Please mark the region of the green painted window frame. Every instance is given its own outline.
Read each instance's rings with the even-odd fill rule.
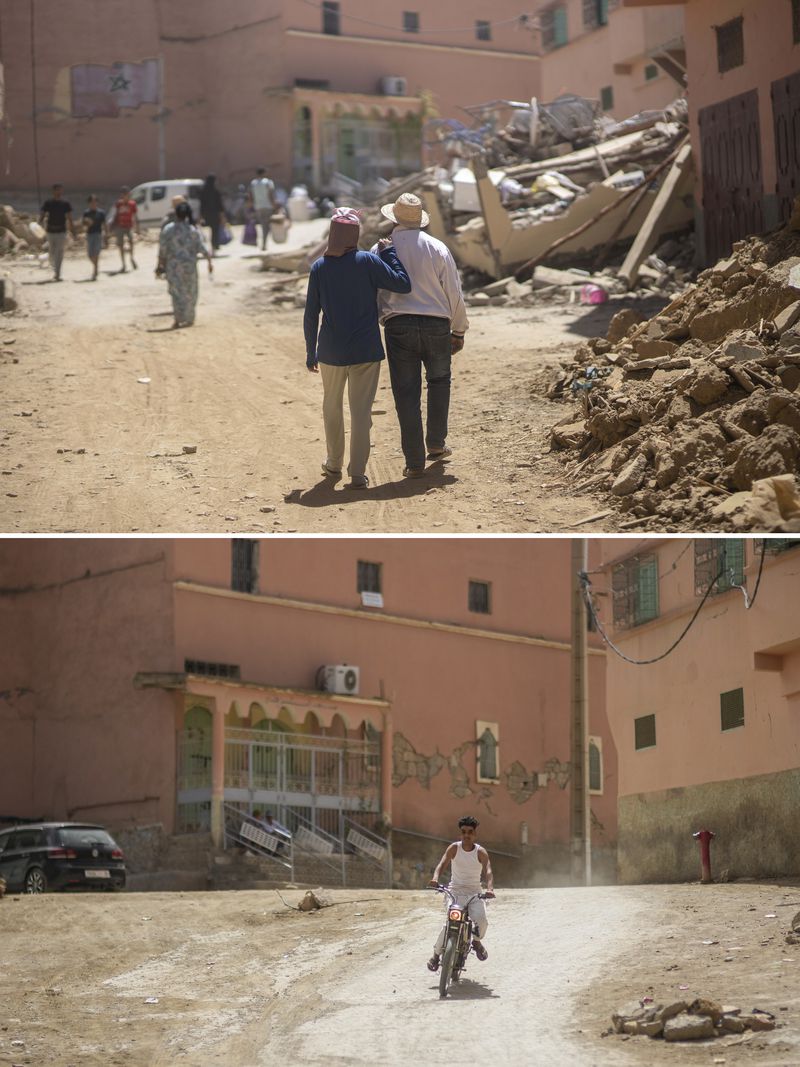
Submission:
[[[611,111],[614,107],[614,91],[613,86],[606,86],[601,88],[599,93],[601,108],[604,111]]]
[[[725,731],[745,727],[745,720],[744,692],[742,688],[720,693],[720,722],[722,731]]]
[[[696,539],[694,543],[695,562],[694,566],[695,584],[695,596],[704,596],[713,578],[722,571],[712,590],[712,595],[724,593],[744,583],[745,551],[745,542],[743,538],[717,538],[713,539]]]
[[[656,718],[654,713],[643,716],[639,716],[634,719],[634,742],[635,750],[638,751],[656,747],[657,743],[656,724]]]

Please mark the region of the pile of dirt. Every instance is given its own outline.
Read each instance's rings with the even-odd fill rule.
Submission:
[[[700,274],[696,282],[651,319],[644,321],[630,308],[613,317],[606,336],[581,345],[547,388],[549,398],[570,404],[570,411],[551,430],[551,448],[572,453],[567,462],[576,490],[608,491],[610,503],[635,517],[631,525],[655,528],[726,528],[731,524],[730,509],[716,506],[738,491],[749,492],[757,481],[800,472],[800,227],[795,219],[777,232],[735,243],[732,256]],[[774,530],[796,529],[795,520],[777,519]],[[746,528],[741,513],[737,525]]]
[[[45,239],[45,233],[41,226],[30,216],[24,213],[18,213],[11,205],[0,206],[0,256],[19,254],[37,253],[42,249]]]

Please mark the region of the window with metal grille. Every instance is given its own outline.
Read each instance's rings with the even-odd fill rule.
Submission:
[[[489,41],[492,39],[491,34],[491,23],[487,21],[477,20],[476,23],[476,40]]]
[[[322,29],[324,34],[340,35],[340,4],[334,0],[323,0],[322,5]]]
[[[634,720],[635,736],[635,749],[637,750],[656,746],[656,731],[655,714],[645,715]]]
[[[608,20],[609,4],[608,0],[583,0],[583,19],[584,27],[588,29],[594,29],[608,24]]]
[[[762,538],[755,541],[755,548],[759,554],[761,552],[762,544],[766,544],[766,553],[776,555],[795,548],[800,547],[800,538]]]
[[[497,723],[477,721],[476,726],[477,754],[477,781],[496,782],[499,778],[499,727]]]
[[[613,87],[609,86],[600,89],[600,101],[602,110],[609,111],[613,109],[614,105],[614,96]]]
[[[357,593],[366,592],[381,593],[381,564],[359,560],[357,564]]]
[[[490,583],[481,581],[476,581],[470,580],[468,587],[468,608],[471,612],[487,614],[491,613],[490,598]]]
[[[255,592],[257,587],[257,542],[250,539],[232,539],[232,567],[231,588],[235,591],[250,593]]]
[[[543,50],[548,51],[566,45],[568,40],[567,12],[565,7],[559,6],[541,12],[540,18],[541,45]]]
[[[722,73],[740,66],[744,63],[743,17],[740,16],[715,28],[717,41],[718,71]]]
[[[603,792],[602,747],[602,739],[595,737],[590,737],[588,748],[589,766],[588,770],[589,780],[589,793],[599,794]]]
[[[239,679],[241,674],[239,665],[202,661],[197,661],[186,659],[184,663],[184,669],[185,673],[190,674],[232,679]]]
[[[411,11],[403,11],[403,28],[405,32],[414,33],[419,32],[420,24],[419,13]]]
[[[612,572],[612,593],[614,626],[618,629],[628,629],[639,625],[658,617],[659,611],[657,559],[654,555],[632,557],[616,565]]]
[[[694,554],[695,594],[702,597],[716,577],[717,580],[712,589],[712,595],[725,592],[736,586],[742,585],[744,580],[744,539],[697,539],[694,543]]]
[[[659,68],[657,64],[647,64],[644,68],[644,77],[645,81],[650,81],[656,79],[659,74]]]
[[[800,0],[791,0],[792,6],[792,17],[793,39],[794,44],[800,43]]]
[[[734,690],[721,693],[720,697],[721,729],[724,731],[744,726],[744,708],[743,689],[739,688]]]

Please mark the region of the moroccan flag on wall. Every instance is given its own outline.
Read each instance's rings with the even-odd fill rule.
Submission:
[[[149,59],[139,63],[115,63],[109,66],[91,65],[72,66],[71,74],[72,115],[76,117],[117,117],[122,108],[136,108],[143,104],[157,104],[159,100],[159,65],[157,59]]]

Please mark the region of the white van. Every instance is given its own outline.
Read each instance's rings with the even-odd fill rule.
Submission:
[[[196,223],[200,216],[200,195],[204,183],[202,179],[179,179],[173,180],[153,181],[139,184],[132,189],[130,195],[137,205],[138,221],[143,225],[160,225],[165,215],[172,210],[172,198],[178,194],[186,197],[191,207]]]

